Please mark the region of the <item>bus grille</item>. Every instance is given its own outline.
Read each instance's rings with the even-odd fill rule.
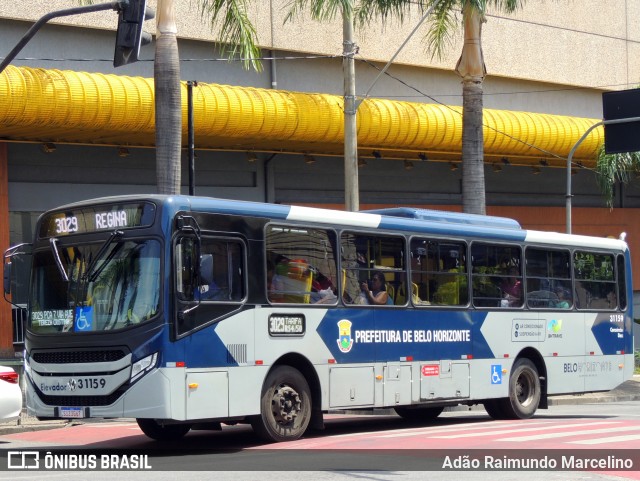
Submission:
[[[43,364],[59,364],[82,363],[112,362],[122,359],[127,353],[123,350],[120,349],[116,350],[99,350],[77,351],[62,351],[32,352],[32,359],[37,362]]]
[[[93,406],[106,406],[115,402],[125,391],[121,389],[117,390],[109,395],[103,396],[67,396],[45,395],[41,393],[39,389],[36,389],[38,397],[46,404],[50,406],[80,406],[84,407]]]

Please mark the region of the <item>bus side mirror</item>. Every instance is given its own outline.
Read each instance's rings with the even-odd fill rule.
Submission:
[[[8,263],[4,263],[3,270],[3,284],[4,292],[5,296],[10,294],[11,292],[11,262],[6,262]]]
[[[200,256],[199,267],[199,271],[200,283],[203,285],[209,285],[213,283],[213,254],[205,254]]]

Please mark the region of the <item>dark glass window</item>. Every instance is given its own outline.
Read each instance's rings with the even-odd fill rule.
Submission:
[[[525,253],[526,265],[527,305],[532,308],[551,308],[570,309],[573,305],[573,298],[571,286],[570,252],[566,250],[553,250],[537,248],[528,248]]]
[[[620,255],[617,258],[617,268],[618,290],[619,294],[618,296],[619,302],[619,306],[621,310],[625,310],[627,307],[626,282],[626,278],[625,261],[624,256]]]
[[[472,285],[473,304],[477,307],[521,307],[523,303],[523,296],[521,262],[521,250],[519,246],[499,245],[474,242],[471,247]]]
[[[271,225],[266,230],[267,283],[266,287],[269,301],[273,303],[310,304],[336,304],[338,280],[334,247],[336,243],[336,234],[332,231],[294,226]]]
[[[461,306],[468,304],[468,279],[466,257],[466,245],[461,242],[414,238],[411,242],[411,249],[410,253],[411,267],[412,300],[414,304],[419,305]]]
[[[341,244],[343,287],[342,295],[345,303],[352,304],[378,304],[391,305],[396,303],[396,296],[400,286],[406,283],[405,254],[405,239],[401,237],[352,233],[342,233]],[[403,305],[406,301],[406,296],[399,302]],[[367,292],[373,292],[373,299]],[[387,294],[380,296],[380,291]]]
[[[613,309],[617,308],[616,280],[614,273],[614,256],[611,254],[581,251],[575,251],[573,256],[576,298],[576,304],[579,309]]]

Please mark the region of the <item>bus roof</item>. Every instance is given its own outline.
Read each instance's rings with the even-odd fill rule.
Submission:
[[[423,209],[407,207],[390,208],[361,211],[367,213],[373,213],[383,215],[416,219],[435,222],[442,222],[490,227],[494,227],[512,229],[521,229],[520,224],[515,220],[510,218],[463,213],[447,211],[440,211],[429,209]]]
[[[171,196],[155,194],[142,195],[116,196],[91,199],[60,207],[52,210],[64,210],[71,207],[98,204],[133,202],[147,200],[162,204],[175,212],[185,210],[269,218],[276,220],[305,222],[356,228],[370,228],[460,237],[469,236],[500,241],[523,241],[549,245],[606,248],[624,251],[629,248],[623,240],[609,238],[566,234],[554,232],[527,230],[523,229],[517,221],[509,218],[405,207],[400,207],[353,212],[312,207],[296,206],[196,196]]]

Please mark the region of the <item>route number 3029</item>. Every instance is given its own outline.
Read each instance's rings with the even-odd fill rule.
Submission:
[[[77,217],[74,216],[70,217],[59,218],[55,219],[56,229],[56,233],[59,234],[70,233],[78,231],[78,221]]]

